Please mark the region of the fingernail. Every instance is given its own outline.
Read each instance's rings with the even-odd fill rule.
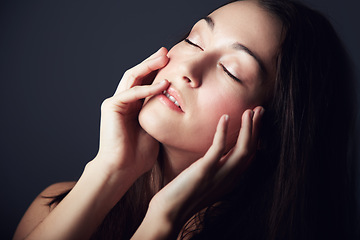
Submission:
[[[259,115],[262,116],[264,114],[265,110],[264,108],[261,108],[259,112]]]
[[[225,118],[226,123],[229,119],[229,115],[226,114],[225,117]]]
[[[252,111],[251,109],[250,118],[253,119],[254,113],[253,109]]]
[[[159,55],[161,56],[157,56],[152,59],[153,60],[157,60],[163,57],[163,55]]]
[[[159,84],[166,84],[164,83],[169,82],[165,79],[163,80],[157,84],[161,85]]]

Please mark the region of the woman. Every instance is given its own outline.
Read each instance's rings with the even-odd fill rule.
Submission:
[[[319,14],[297,3],[286,1],[235,1],[220,8],[195,24],[187,38],[175,45],[169,52],[163,48],[135,67],[125,73],[114,95],[103,102],[99,151],[96,157],[88,163],[80,179],[75,183],[61,183],[50,186],[34,201],[19,224],[14,239],[177,239],[324,239],[329,238],[342,239],[353,236],[352,199],[347,159],[351,159],[350,135],[354,113],[354,98],[351,74],[344,50],[331,25]]]

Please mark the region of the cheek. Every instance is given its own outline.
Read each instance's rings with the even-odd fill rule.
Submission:
[[[219,87],[208,91],[206,95],[199,95],[199,103],[202,105],[201,109],[202,122],[205,122],[207,126],[209,132],[215,132],[216,127],[218,122],[220,118],[223,114],[228,114],[230,118],[228,129],[228,136],[227,141],[228,145],[233,146],[236,141],[241,124],[241,120],[243,112],[247,109],[252,107],[248,102],[246,98],[241,97],[239,94],[224,90],[219,92]],[[212,141],[212,137],[210,143],[210,145]]]
[[[214,118],[219,119],[223,114],[227,114],[233,119],[237,121],[241,119],[242,112],[250,106],[246,97],[240,91],[242,90],[235,90],[230,87],[224,86],[219,87],[215,85],[214,87],[208,87],[204,86],[204,91],[198,95],[198,102],[201,107],[209,118],[214,119]]]

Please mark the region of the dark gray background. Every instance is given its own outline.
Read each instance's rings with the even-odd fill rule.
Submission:
[[[46,186],[59,181],[76,180],[80,175],[85,164],[94,157],[97,151],[101,102],[113,93],[123,72],[139,62],[162,46],[170,47],[174,42],[182,37],[193,23],[224,2],[220,0],[144,1],[129,1],[111,0],[107,1],[91,0],[66,0],[60,1],[38,0],[9,0],[0,2],[0,176],[1,190],[0,201],[0,239],[10,239],[22,215],[30,203]],[[359,36],[359,9],[353,1],[308,0],[314,8],[319,9],[330,18],[344,41],[355,63],[358,76],[360,67]]]

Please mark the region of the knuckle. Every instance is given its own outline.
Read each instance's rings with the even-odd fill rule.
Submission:
[[[133,93],[131,94],[135,94],[133,95],[137,97],[140,93],[139,92],[141,89],[141,87],[137,85],[135,86],[134,86],[129,90]]]
[[[108,108],[110,106],[111,102],[111,98],[108,98],[104,100],[101,105],[101,111],[103,111],[103,110]]]
[[[124,74],[124,78],[127,79],[135,79],[136,77],[135,73],[134,72],[134,68],[133,68],[126,70]]]
[[[148,72],[150,72],[154,71],[153,67],[148,64],[146,64],[146,68]]]
[[[131,73],[131,69],[128,69],[124,72],[123,76],[126,77],[130,75]]]
[[[136,92],[140,90],[138,89],[141,89],[141,87],[137,85],[136,85],[132,87],[132,91]]]

